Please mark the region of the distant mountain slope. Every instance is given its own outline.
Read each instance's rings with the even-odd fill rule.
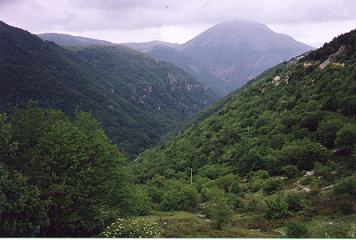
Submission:
[[[152,56],[158,59],[170,62],[179,66],[186,71],[191,73],[200,80],[212,89],[219,93],[223,92],[225,94],[241,86],[249,80],[261,73],[265,70],[281,62],[312,49],[310,46],[296,41],[290,37],[286,35],[276,33],[271,30],[265,25],[253,21],[245,20],[234,20],[221,23],[214,26],[184,44],[172,46],[176,51],[171,49],[167,50],[167,43],[161,44],[157,43],[152,47],[152,43],[142,43],[139,45],[128,45],[131,47],[143,51]],[[181,58],[190,58],[189,64],[181,65]]]
[[[246,177],[251,171],[266,170],[272,175],[283,175],[283,166],[292,165],[299,171],[312,170],[317,163],[330,166],[337,166],[344,170],[337,171],[337,179],[345,175],[350,175],[355,171],[356,107],[356,30],[338,37],[320,49],[295,58],[288,62],[279,65],[267,71],[224,100],[222,104],[216,103],[216,107],[189,126],[162,145],[144,153],[137,159],[137,172],[139,179],[148,179],[157,174],[162,174],[167,178],[174,176],[184,176],[192,166],[196,176],[204,169],[223,167],[226,171]]]
[[[42,39],[47,41],[51,41],[57,43],[58,45],[65,46],[80,46],[97,45],[110,46],[115,44],[108,41],[82,37],[78,36],[73,36],[68,34],[50,33],[44,33],[42,34],[38,34],[38,36]]]
[[[161,46],[175,49],[179,49],[181,45],[176,43],[172,43],[161,41],[155,40],[157,41],[143,42],[144,43],[136,42],[124,43],[120,44],[123,45],[143,52],[148,52],[152,50],[157,47],[161,47]]]
[[[46,42],[27,32],[0,22],[0,112],[7,112],[14,106],[22,105],[31,99],[39,101],[41,106],[45,107],[60,108],[70,115],[77,109],[91,112],[102,122],[109,136],[124,150],[131,155],[135,155],[160,140],[161,136],[173,129],[181,121],[215,100],[214,96],[207,88],[192,77],[171,64],[158,61],[129,48],[118,46],[77,47],[71,50],[64,49],[54,43]]]

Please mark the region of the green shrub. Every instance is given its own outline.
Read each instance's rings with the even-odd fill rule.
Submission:
[[[287,177],[290,179],[294,177],[298,174],[299,170],[298,169],[295,165],[287,165],[283,167],[282,168],[282,173]]]
[[[266,208],[265,214],[266,218],[271,219],[276,219],[285,217],[288,215],[289,215],[288,207],[289,207],[283,196],[280,196],[276,195],[278,196],[273,196],[266,200],[267,210]]]
[[[237,195],[241,195],[242,193],[242,189],[239,182],[234,182],[234,183],[230,185],[229,192],[234,194]]]
[[[233,212],[226,199],[222,197],[213,201],[208,202],[206,206],[206,211],[208,215],[211,219],[212,221],[212,225],[214,228],[221,229],[231,223],[232,215],[233,217]]]
[[[260,192],[256,192],[258,193],[248,194],[246,195],[244,199],[244,205],[246,206],[246,210],[248,211],[265,212],[266,210],[266,202],[264,201],[264,197],[262,193]]]
[[[350,194],[355,200],[356,198],[356,175],[352,175],[354,176],[349,176],[344,178],[335,186],[334,191],[337,194]]]
[[[270,173],[269,175],[268,171],[264,170],[260,170],[256,171],[252,171],[248,173],[248,178],[251,179],[257,179],[255,178],[262,179],[266,179],[270,177]]]
[[[336,165],[335,167],[335,163],[329,161],[326,165],[324,165],[318,162],[315,163],[314,171],[317,176],[322,176],[324,180],[330,181],[334,180],[335,176],[333,173],[334,170],[335,172]]]
[[[203,194],[203,201],[207,201],[222,198],[220,197],[224,195],[224,191],[216,187],[206,187],[208,188],[204,188],[202,192]]]
[[[161,235],[161,230],[159,227],[158,223],[150,219],[135,219],[129,218],[127,219],[123,218],[119,218],[119,219],[106,228],[106,230],[100,234],[100,237],[113,238],[157,238]]]
[[[310,140],[305,139],[303,140],[296,141],[284,146],[277,154],[278,161],[279,161],[284,165],[295,165],[301,170],[309,170],[313,169],[316,161],[322,162],[326,162],[330,157],[330,153],[327,148],[322,145],[318,143],[311,142]]]
[[[169,191],[165,191],[163,195],[163,198],[161,204],[161,209],[164,211],[171,211],[178,210],[182,209],[181,200],[182,202],[182,195],[180,191],[176,189],[172,189]]]
[[[195,187],[194,187],[190,185],[184,185],[182,188],[182,209],[185,210],[192,210],[198,207],[198,205],[200,202],[200,197]]]
[[[346,124],[341,130],[337,132],[336,143],[337,149],[338,147],[343,153],[347,154],[351,153],[355,146],[356,142],[356,126],[353,124]]]
[[[200,202],[200,197],[195,187],[191,185],[185,184],[178,181],[172,181],[164,187],[163,191],[163,195],[161,203],[161,209],[165,211],[182,210],[192,210],[196,208]]]
[[[286,195],[285,199],[288,205],[288,210],[292,212],[296,212],[300,211],[305,207],[305,203],[302,194],[299,192],[290,192]]]
[[[264,191],[269,194],[280,189],[283,185],[283,180],[280,178],[276,178],[278,179],[268,179],[264,181],[263,188]]]
[[[127,200],[129,201],[128,205],[128,209],[131,214],[132,215],[136,215],[140,216],[149,214],[152,209],[151,205],[152,201],[148,194],[147,189],[143,186],[137,185],[135,185],[131,187],[131,195],[129,199]]]
[[[299,221],[291,221],[293,222],[289,222],[286,227],[287,235],[287,237],[294,238],[296,238],[307,237],[308,231],[308,230],[307,226],[303,223]]]

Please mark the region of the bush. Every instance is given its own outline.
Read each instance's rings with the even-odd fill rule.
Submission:
[[[294,177],[298,174],[299,170],[298,169],[295,165],[287,165],[283,167],[282,166],[282,171],[284,175],[290,179]]]
[[[285,217],[288,215],[289,215],[288,207],[289,207],[287,202],[285,201],[284,197],[278,196],[273,196],[266,200],[267,208],[265,214],[266,218],[271,219],[276,219]]]
[[[180,191],[176,189],[172,189],[172,190],[164,192],[163,197],[163,199],[161,203],[161,209],[164,211],[171,211],[183,209],[182,208],[181,202],[182,196]]]
[[[161,205],[161,209],[165,211],[182,210],[192,210],[196,208],[200,202],[200,197],[195,187],[191,185],[186,184],[176,181],[170,181],[170,183],[165,186],[163,190],[163,195]]]
[[[305,207],[305,203],[302,194],[299,192],[290,192],[286,195],[285,199],[288,205],[288,210],[292,212],[296,212],[300,211]]]
[[[299,221],[295,221],[288,223],[286,227],[287,235],[287,237],[293,238],[297,238],[306,237],[308,232],[307,226],[303,223]]]
[[[265,180],[263,187],[263,190],[268,194],[269,194],[280,189],[283,185],[283,180],[279,178],[275,179],[269,179]]]
[[[203,189],[203,201],[208,201],[215,200],[220,198],[224,195],[224,191],[216,187],[208,187]]]
[[[131,187],[131,195],[129,199],[127,200],[129,201],[128,205],[129,211],[132,215],[136,215],[140,216],[149,214],[152,209],[152,208],[151,204],[152,200],[149,196],[147,191],[144,187],[144,186],[135,185]]]
[[[263,200],[264,197],[262,193],[260,192],[255,193],[246,195],[245,200],[246,211],[250,211],[265,212],[266,210],[266,201]]]
[[[355,200],[356,198],[356,175],[351,176],[347,177],[344,178],[335,186],[334,191],[336,194],[350,194]]]
[[[198,205],[200,202],[200,197],[195,187],[194,187],[190,185],[184,185],[182,189],[182,209],[185,210],[192,210],[198,207]]]
[[[347,154],[351,153],[355,146],[356,142],[356,126],[351,124],[347,124],[349,125],[345,125],[341,130],[337,132],[336,143],[336,145],[343,153]]]
[[[159,227],[158,223],[150,219],[135,219],[129,218],[127,219],[123,218],[119,218],[118,220],[107,227],[105,231],[100,234],[100,237],[113,238],[157,238],[161,235],[161,230]]]
[[[310,140],[302,140],[300,141],[296,141],[290,144],[284,146],[278,153],[278,160],[284,165],[295,165],[301,170],[310,170],[314,168],[314,164],[317,160],[322,163],[327,161],[331,155],[329,151],[322,145],[318,143],[311,142]]]
[[[230,224],[233,214],[233,212],[226,199],[221,197],[221,198],[209,202],[206,206],[206,211],[208,215],[212,220],[212,224],[214,228],[221,229],[226,226]]]
[[[352,175],[354,176],[349,176],[342,179],[334,188],[334,192],[337,196],[336,197],[337,204],[340,210],[345,214],[350,214],[354,212],[355,211],[354,204],[354,203],[356,199],[356,175]]]
[[[328,164],[324,165],[318,162],[315,163],[314,171],[317,176],[322,176],[323,178],[324,179],[330,181],[334,180],[335,176],[333,173],[333,172],[336,168],[336,164],[332,162],[329,161]]]

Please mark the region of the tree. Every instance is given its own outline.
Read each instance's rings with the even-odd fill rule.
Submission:
[[[216,229],[221,229],[226,226],[230,224],[233,214],[233,212],[227,201],[224,197],[220,197],[220,198],[209,201],[206,206],[206,211],[208,215],[212,220],[213,227],[218,228]]]
[[[330,158],[330,152],[322,145],[318,143],[311,142],[310,140],[303,140],[299,141],[296,141],[284,146],[277,154],[278,161],[283,165],[296,165],[299,169],[304,170],[308,170],[313,169],[315,161],[318,161],[324,163]]]
[[[336,133],[342,128],[343,124],[340,120],[333,119],[321,122],[317,130],[316,134],[318,141],[326,147],[330,149],[335,147]]]
[[[24,225],[17,224],[12,231],[21,233],[25,236],[91,236],[101,231],[106,222],[120,215],[133,214],[127,204],[127,200],[130,196],[128,186],[130,182],[129,174],[125,169],[126,160],[124,156],[108,139],[101,128],[99,123],[89,114],[80,112],[76,113],[73,122],[61,112],[54,110],[43,110],[30,103],[26,108],[16,110],[8,119],[4,125],[4,118],[0,119],[0,144],[4,146],[1,150],[0,159],[10,170],[18,183],[20,189],[16,189],[20,203],[26,206],[28,201],[32,201],[33,208],[27,206],[29,212],[37,210],[40,217],[45,210],[46,224],[38,224],[35,215],[27,220],[26,224],[32,226],[32,230],[21,230]],[[17,220],[23,210],[19,208],[16,213],[13,218]],[[23,211],[23,218],[27,216]],[[45,207],[44,210],[37,205]],[[31,198],[26,195],[33,195]],[[4,200],[6,204],[10,203]]]
[[[347,124],[341,129],[337,132],[336,141],[336,146],[341,149],[340,150],[346,154],[348,154],[352,152],[355,146],[356,142],[356,125],[354,124]]]
[[[282,166],[282,171],[284,175],[290,179],[291,178],[295,177],[298,173],[299,172],[298,168],[294,165],[287,165],[283,167]]]
[[[40,191],[35,187],[28,184],[28,179],[18,172],[9,170],[0,162],[0,237],[18,237],[29,236],[36,237],[40,232],[41,228],[46,227],[47,223],[47,208],[48,206],[46,202],[41,201],[40,196]]]
[[[343,99],[342,103],[342,107],[341,109],[343,114],[350,116],[355,116],[356,112],[356,96],[354,95],[352,96],[348,96]]]

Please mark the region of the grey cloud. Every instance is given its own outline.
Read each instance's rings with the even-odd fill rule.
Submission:
[[[252,1],[226,0],[189,0],[183,1],[161,0],[65,0],[1,0],[2,10],[6,10],[6,5],[15,14],[12,18],[17,19],[19,23],[39,25],[33,28],[48,27],[63,28],[63,30],[72,31],[104,29],[137,29],[170,25],[209,24],[233,18],[248,18],[271,24],[317,22],[351,20],[356,18],[356,0],[310,0],[306,1],[288,0],[272,0],[268,1],[256,0]],[[27,19],[29,14],[23,14],[23,11],[32,12],[31,19]]]
[[[167,36],[173,29],[184,28],[191,29],[195,26],[209,26],[228,19],[241,18],[252,19],[270,25],[303,26],[331,22],[356,21],[356,0],[224,0],[95,0],[0,0],[0,19],[16,26],[27,29],[33,32],[63,32],[80,34],[85,33],[104,33],[108,40],[112,40],[109,32],[127,34],[140,31],[144,32],[151,31],[150,29],[163,28],[168,29]]]

